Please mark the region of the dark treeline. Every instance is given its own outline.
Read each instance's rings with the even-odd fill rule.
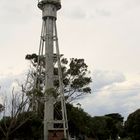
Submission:
[[[126,140],[140,140],[140,110],[138,110],[128,116],[128,118],[124,123],[123,118],[120,114],[116,113],[108,114],[104,116],[100,116],[92,117],[82,109],[74,106],[70,104],[67,104],[68,119],[69,127],[69,132],[71,136],[76,138],[80,140],[83,140],[89,138],[95,140],[119,140],[117,139]],[[16,121],[13,121],[14,118],[4,116],[0,121],[0,139],[3,140],[12,140],[16,138],[16,139],[29,140],[38,140],[43,139],[43,121],[42,117],[32,112],[23,112],[17,116]],[[8,137],[6,137],[7,135],[6,134],[8,130]],[[12,126],[11,122],[13,122]],[[25,120],[27,121],[22,121]]]

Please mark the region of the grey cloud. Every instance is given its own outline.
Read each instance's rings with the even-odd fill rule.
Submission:
[[[65,15],[67,18],[77,19],[81,19],[86,18],[86,12],[84,10],[80,9],[77,7],[78,8],[69,9],[71,10],[66,10]]]
[[[120,90],[112,92],[114,91],[105,91],[101,93],[95,93],[91,95],[90,95],[84,99],[82,99],[80,103],[82,104],[82,106],[85,110],[86,111],[93,116],[99,116],[111,113],[119,113],[126,119],[128,115],[137,109],[140,108],[139,99],[140,97],[139,93],[139,89],[132,91],[131,88],[135,88],[136,87],[131,87],[129,91],[129,89],[126,91],[125,92]],[[119,87],[118,88],[119,90]]]
[[[124,82],[125,80],[125,76],[121,73],[113,71],[107,71],[95,70],[93,74],[93,90],[98,90],[105,87],[106,86],[111,85],[115,83],[117,83]]]
[[[112,90],[110,87],[110,93],[111,91],[110,98],[115,98],[116,100],[120,100],[120,97],[124,99],[131,100],[131,98],[134,98],[139,96],[139,90],[140,88],[139,89],[137,85],[137,88],[135,85],[131,85],[131,87],[122,87],[124,86],[120,87],[115,85],[115,89],[112,85]],[[140,83],[139,86],[140,87]]]
[[[103,9],[96,9],[96,14],[100,16],[111,16],[111,12]]]
[[[96,105],[91,108],[92,107],[85,108],[86,111],[91,112],[89,113],[93,116],[102,116],[108,114],[115,113],[119,113],[124,117],[126,118],[128,114],[126,113],[127,114],[123,113],[127,111],[126,110],[123,106],[119,105],[115,106],[117,105],[107,104],[103,104],[99,105],[100,104]]]
[[[80,0],[79,1],[79,4],[80,2],[82,7],[83,6],[85,8],[85,12],[88,12],[89,15],[87,16],[91,18],[91,17],[96,17],[103,16],[107,17],[112,15],[113,17],[119,15],[119,16],[126,12],[131,10],[139,6],[140,5],[140,1],[138,0],[122,0],[124,1],[120,0],[115,1],[111,0],[97,0],[99,1],[95,0],[84,0],[81,2],[80,1]],[[94,16],[93,15],[94,12]]]
[[[94,80],[93,80],[95,87],[100,89],[99,90],[98,92],[94,92],[90,95],[89,95],[85,98],[81,99],[81,102],[82,106],[85,110],[86,111],[93,116],[100,116],[111,113],[120,113],[126,120],[128,116],[128,115],[137,109],[140,108],[139,100],[140,98],[139,89],[140,91],[140,83],[138,79],[137,80],[133,80],[136,78],[134,77],[133,76],[134,79],[126,79],[124,75],[121,73],[97,70],[95,71],[94,72]],[[104,86],[110,87],[106,89],[108,90],[100,90],[101,88],[106,87]]]
[[[22,1],[16,0],[12,1],[6,0],[2,2],[0,6],[1,10],[0,17],[1,17],[0,22],[6,24],[17,24],[22,23],[22,24],[30,20],[31,20],[31,17],[32,19],[34,13],[33,12],[32,10],[34,10],[33,6],[33,2],[31,3],[32,2],[27,0],[20,2]]]
[[[9,74],[5,76],[1,76],[0,74],[0,85],[1,89],[0,87],[0,93],[7,93],[11,92],[11,88],[13,87],[11,87],[14,82],[24,82],[25,77],[25,73],[22,73],[18,75]]]

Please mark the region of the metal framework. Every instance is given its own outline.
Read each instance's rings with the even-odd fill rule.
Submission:
[[[68,139],[68,125],[66,107],[64,95],[64,91],[62,75],[60,57],[59,46],[58,39],[56,22],[57,16],[57,10],[61,9],[61,4],[60,0],[39,0],[38,2],[38,6],[42,11],[42,17],[43,21],[42,26],[41,37],[40,41],[38,63],[39,63],[41,57],[45,57],[45,81],[44,106],[44,140],[49,140],[49,131],[56,131],[60,130],[64,132],[64,138]],[[51,91],[54,87],[54,64],[57,64],[58,71],[59,89],[57,98],[55,98]],[[58,111],[60,115],[61,116],[59,120],[55,120],[54,115],[55,106],[59,100],[61,106]],[[39,69],[41,75],[42,68],[41,64],[37,66],[37,69]],[[54,63],[54,54],[56,54],[56,63]]]

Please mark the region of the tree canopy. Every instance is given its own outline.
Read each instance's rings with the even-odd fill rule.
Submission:
[[[84,95],[90,93],[91,93],[90,83],[92,82],[90,75],[89,77],[90,72],[89,72],[87,64],[86,64],[84,59],[82,59],[72,58],[68,60],[67,58],[62,57],[62,54],[61,57],[61,66],[63,81],[64,90],[65,100],[68,102],[72,102],[72,101],[80,98]],[[41,106],[42,106],[41,99],[44,95],[45,77],[45,57],[43,56],[39,56],[35,54],[30,54],[32,55],[27,54],[25,58],[31,62],[31,68],[28,77],[28,88],[26,92],[30,99],[34,100],[34,102],[37,102],[38,107]],[[57,98],[59,89],[58,69],[58,68],[56,64],[56,56],[54,53],[54,88],[53,91],[52,89],[54,97]]]
[[[65,96],[66,94],[67,98],[67,99],[71,101],[72,100],[79,97],[84,94],[87,93],[91,93],[91,89],[89,85],[92,81],[90,75],[89,77],[89,72],[87,64],[86,64],[84,59],[71,58],[69,61],[68,59],[62,57],[61,60],[61,64],[63,80]],[[32,65],[33,69],[30,74],[37,77],[37,83],[43,84],[44,80],[45,70],[44,71],[45,65],[45,61],[43,56],[39,56],[35,54],[30,54],[32,55],[27,54],[29,55],[26,55],[26,59],[30,61]],[[56,61],[55,54],[54,55],[54,87],[57,89],[59,86],[59,82],[57,77],[58,75],[58,69],[56,65],[55,66]],[[41,69],[43,70],[39,71],[41,67]],[[32,77],[32,79],[36,79],[34,78]]]
[[[140,109],[137,110],[129,115],[127,121],[125,123],[126,136],[131,137],[132,140],[140,140]]]

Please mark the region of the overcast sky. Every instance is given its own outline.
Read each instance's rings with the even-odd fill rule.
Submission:
[[[62,0],[62,8],[58,13],[58,18],[57,23],[60,48],[61,53],[67,57],[84,58],[89,67],[93,81],[91,85],[92,89],[92,94],[79,101],[87,112],[93,116],[116,112],[121,113],[125,118],[130,113],[140,108],[140,63],[139,65],[140,57],[140,0]],[[0,0],[0,79],[1,91],[11,88],[16,79],[20,79],[27,70],[28,64],[25,60],[25,55],[38,51],[41,26],[41,12],[37,7],[37,0]]]

